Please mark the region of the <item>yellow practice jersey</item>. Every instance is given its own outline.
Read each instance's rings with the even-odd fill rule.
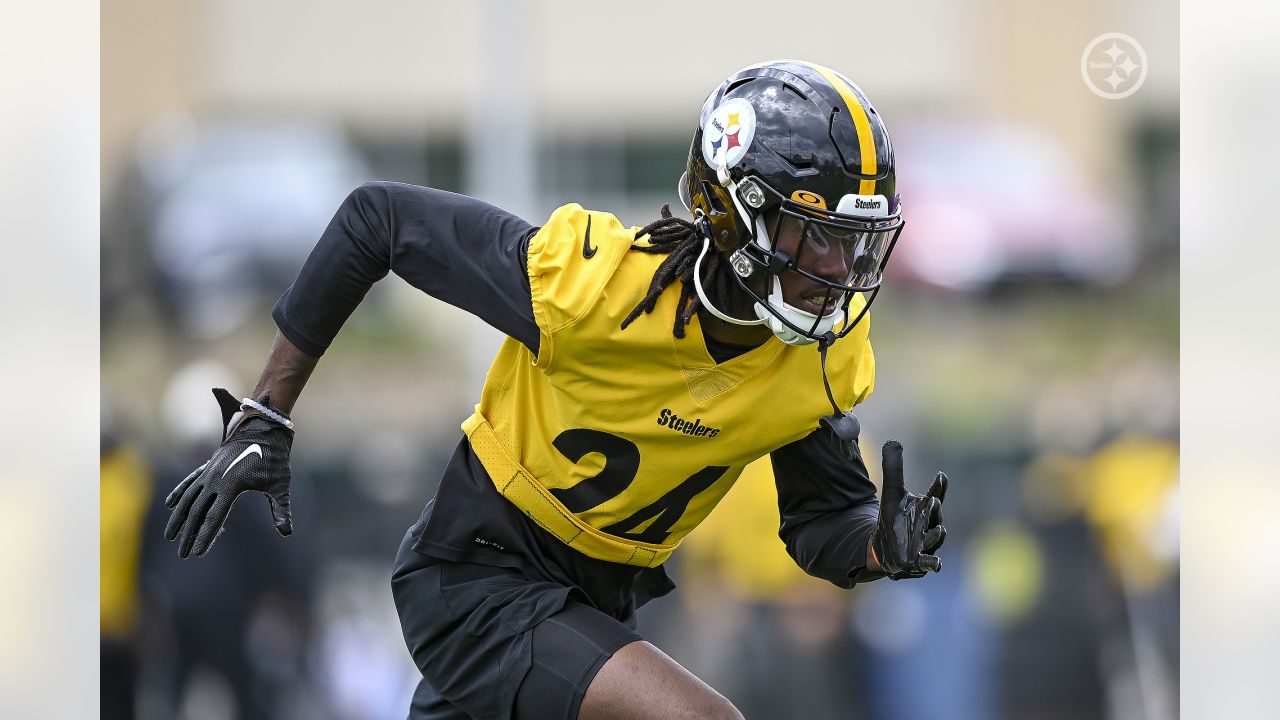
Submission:
[[[623,331],[620,324],[645,293],[664,255],[630,251],[638,229],[625,227],[613,216],[571,204],[558,209],[528,243],[528,268],[534,315],[541,333],[537,358],[519,341],[507,338],[489,370],[479,405],[462,426],[473,449],[501,493],[547,531],[587,556],[613,562],[652,567],[664,561],[687,533],[706,517],[750,462],[817,429],[819,417],[832,412],[823,387],[817,346],[789,346],[775,339],[719,365],[709,355],[696,316],[680,340],[672,334],[679,293],[678,283],[663,292],[653,313],[643,314]],[[874,389],[874,360],[868,339],[869,317],[864,317],[859,327],[829,349],[827,367],[837,402],[846,410],[865,399]],[[861,309],[862,297],[855,297],[852,314]]]

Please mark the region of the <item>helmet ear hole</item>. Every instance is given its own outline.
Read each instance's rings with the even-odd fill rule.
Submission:
[[[723,215],[729,213],[721,199],[715,188],[710,182],[704,180],[701,182],[702,194],[706,199],[712,215]]]

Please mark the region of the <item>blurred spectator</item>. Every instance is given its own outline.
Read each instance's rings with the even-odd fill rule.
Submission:
[[[155,612],[150,622],[156,634],[150,641],[156,664],[152,669],[154,700],[162,717],[205,717],[201,698],[212,697],[228,708],[229,717],[252,720],[282,717],[306,679],[305,655],[311,623],[311,566],[306,540],[281,539],[270,524],[250,515],[268,512],[265,500],[252,496],[231,514],[214,552],[195,560],[180,560],[175,544],[163,540],[169,512],[162,502],[169,489],[165,486],[153,496],[145,538],[147,568]],[[162,464],[163,476],[180,478],[207,458],[207,447],[182,454],[175,462]]]
[[[212,553],[197,559],[180,560],[176,544],[164,539],[169,512],[162,502],[174,485],[208,458],[209,448],[221,438],[220,415],[209,388],[240,385],[233,372],[221,363],[200,360],[178,370],[163,391],[161,406],[167,451],[156,462],[158,481],[151,497],[142,542],[146,585],[151,610],[147,643],[152,662],[147,675],[147,711],[155,717],[264,719],[297,716],[292,707],[306,702],[306,656],[311,630],[314,533],[286,539],[279,537],[271,525],[252,515],[269,512],[266,499],[253,494],[235,506]],[[295,511],[307,512],[307,492],[294,495]]]
[[[101,444],[100,493],[100,647],[101,717],[113,720],[133,720],[136,710],[136,688],[139,673],[138,622],[143,604],[139,589],[139,566],[143,536],[143,521],[152,491],[152,481],[148,467],[137,447],[120,439],[109,421],[105,420]]]
[[[789,555],[777,533],[780,521],[777,493],[770,460],[766,457],[749,465],[717,508],[682,544],[679,569],[682,598],[699,630],[689,635],[703,647],[697,655],[707,665],[694,671],[731,699],[746,717],[866,718],[865,705],[849,678],[857,677],[846,640],[849,593],[803,572]]]
[[[859,673],[844,681],[860,688],[868,717],[890,720],[917,720],[925,718],[946,718],[950,720],[984,720],[1001,716],[1000,692],[1008,680],[998,666],[1001,636],[983,620],[973,596],[964,536],[955,537],[954,529],[940,554],[945,566],[926,586],[882,580],[860,590],[853,612],[853,646],[861,658]]]
[[[1133,593],[1145,594],[1168,582],[1175,571],[1178,557],[1177,474],[1178,470],[1178,447],[1168,441],[1131,432],[1113,440],[1092,456],[1088,468],[1088,491],[1085,512],[1098,534],[1104,557],[1114,577]]]

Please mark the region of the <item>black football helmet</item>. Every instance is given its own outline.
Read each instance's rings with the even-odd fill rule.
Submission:
[[[899,197],[896,193],[892,143],[879,115],[860,88],[842,74],[814,63],[790,60],[759,63],[729,76],[704,102],[678,193],[705,240],[694,279],[702,305],[722,320],[739,324],[767,324],[777,337],[790,344],[829,343],[853,330],[880,288],[884,269],[903,226]],[[701,286],[701,262],[711,243],[728,257],[738,284],[755,302],[755,318],[731,318],[709,301]],[[808,299],[812,312],[784,303],[779,274],[798,272],[826,294]],[[777,247],[784,223],[793,223],[802,237],[794,258]],[[869,293],[861,312],[850,321],[848,308],[855,293]],[[752,291],[745,279],[764,273],[765,295]],[[821,276],[811,270],[821,263],[840,269],[841,277]]]

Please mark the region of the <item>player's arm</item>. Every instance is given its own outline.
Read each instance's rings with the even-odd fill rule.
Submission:
[[[805,572],[844,588],[883,577],[882,573],[867,567],[868,548],[875,529],[879,508],[875,487],[854,442],[851,457],[845,454],[847,446],[827,428],[820,428],[804,438],[777,449],[771,455],[778,495],[781,520],[779,534],[792,558]]]
[[[392,272],[427,294],[473,314],[537,352],[539,330],[534,319],[526,264],[528,240],[536,229],[522,219],[477,199],[444,191],[398,183],[378,182],[363,184],[343,202],[292,285],[278,302],[272,314],[280,330],[294,345],[309,355],[320,357],[373,284]]]
[[[172,512],[165,533],[168,540],[180,539],[179,555],[202,555],[211,547],[237,498],[248,490],[267,494],[275,525],[283,536],[293,532],[289,500],[289,459],[294,429],[289,415],[319,359],[373,284],[392,271],[428,294],[469,311],[526,345],[536,355],[539,336],[532,310],[525,253],[534,228],[521,219],[481,201],[448,192],[394,183],[367,183],[346,198],[308,258],[295,282],[278,302],[273,313],[279,330],[252,396],[239,400],[221,388],[213,392],[222,410],[223,440],[211,459],[182,481],[165,500]]]
[[[808,573],[845,588],[885,576],[905,577],[904,568],[909,565],[913,573],[937,560],[932,554],[946,537],[941,524],[941,494],[945,493],[945,480],[934,507],[935,486],[926,497],[893,491],[886,494],[883,506],[856,443],[843,443],[829,429],[821,428],[800,440],[774,451],[771,455],[778,491],[781,520],[779,533],[793,559]],[[886,533],[885,524],[892,530],[895,519],[901,515],[905,505],[911,519],[900,534]],[[898,445],[897,482],[887,477],[886,487],[902,489],[900,450]]]

